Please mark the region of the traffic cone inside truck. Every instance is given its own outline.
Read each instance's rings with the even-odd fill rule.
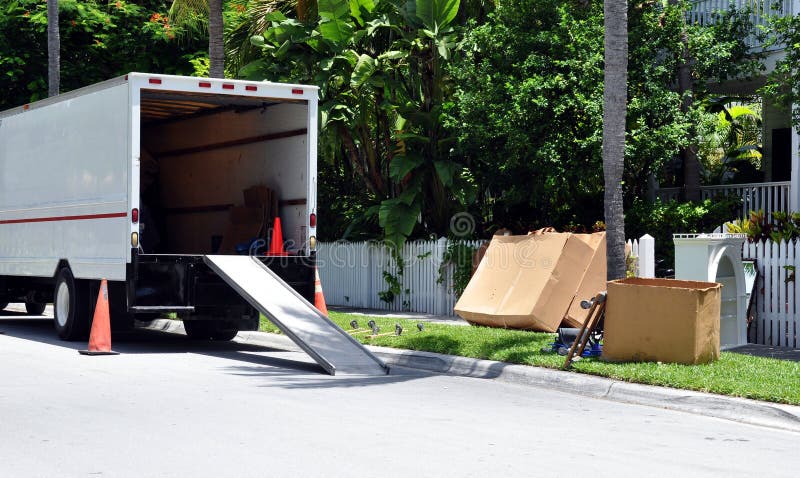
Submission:
[[[316,235],[316,194],[317,88],[312,86],[132,73],[121,77],[0,113],[0,302],[26,302],[34,312],[43,303],[54,302],[56,331],[63,340],[85,339],[91,319],[92,293],[96,297],[100,279],[107,277],[112,327],[118,328],[173,312],[182,319],[190,338],[230,341],[239,330],[257,329],[260,312],[289,331],[296,322],[311,318],[304,305],[313,303]],[[266,256],[270,228],[277,217],[281,220],[285,256]],[[273,276],[278,288],[265,295],[254,288],[261,274]],[[336,368],[330,351],[316,359],[330,373]],[[269,309],[280,302],[294,317],[278,317],[282,312]],[[325,331],[315,331],[316,337],[293,336],[307,345]],[[222,268],[214,266],[211,258],[231,257]],[[383,371],[383,365],[367,357]]]

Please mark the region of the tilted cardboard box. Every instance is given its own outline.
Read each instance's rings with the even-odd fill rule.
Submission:
[[[581,238],[569,233],[547,233],[522,236],[494,236],[476,271],[454,308],[456,313],[471,323],[483,325],[553,332],[557,330],[568,310],[590,263],[595,255],[598,239]]]
[[[589,244],[594,249],[594,253],[581,281],[575,297],[570,306],[564,319],[562,326],[580,328],[588,317],[588,309],[583,309],[580,305],[581,301],[593,299],[597,294],[606,290],[607,270],[606,243],[606,232],[600,232],[589,235],[585,234],[576,235],[579,239],[583,240]]]

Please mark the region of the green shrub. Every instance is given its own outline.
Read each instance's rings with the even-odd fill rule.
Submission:
[[[664,202],[657,200],[653,203],[638,198],[625,212],[625,232],[628,237],[637,238],[649,233],[655,240],[655,252],[657,263],[657,272],[664,274],[669,270],[674,269],[674,252],[673,233],[691,233],[710,232],[740,214],[742,199],[737,196],[718,196],[712,199],[707,199],[699,203],[674,201]]]
[[[792,242],[800,236],[800,212],[789,213],[780,211],[776,211],[771,214],[771,217],[765,214],[763,210],[757,211],[750,211],[749,217],[737,220],[726,224],[728,231],[734,233],[742,233],[747,234],[749,242],[760,242],[769,239],[775,242],[779,243],[783,241]]]

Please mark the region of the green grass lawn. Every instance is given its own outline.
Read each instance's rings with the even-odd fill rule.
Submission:
[[[701,391],[782,403],[800,405],[800,363],[745,355],[724,351],[718,361],[704,365],[688,365],[649,363],[607,363],[595,358],[585,358],[572,364],[575,372],[602,376],[625,381]],[[424,351],[559,369],[565,357],[540,351],[554,342],[554,334],[484,327],[425,323],[424,331],[420,332],[416,328],[417,321],[388,318],[372,317],[383,332],[392,332],[397,322],[405,329],[401,336],[392,335],[370,339],[364,334],[353,335],[364,344]],[[364,329],[370,317],[330,311],[330,318],[345,330],[350,330],[349,322],[355,318]],[[276,328],[262,317],[262,331],[278,332]]]

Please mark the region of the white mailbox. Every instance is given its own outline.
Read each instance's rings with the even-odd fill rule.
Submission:
[[[722,284],[721,301],[720,342],[721,347],[747,344],[747,329],[746,318],[747,300],[744,271],[742,260],[742,247],[746,238],[745,234],[712,233],[708,234],[673,234],[675,248],[675,279],[715,282]]]

